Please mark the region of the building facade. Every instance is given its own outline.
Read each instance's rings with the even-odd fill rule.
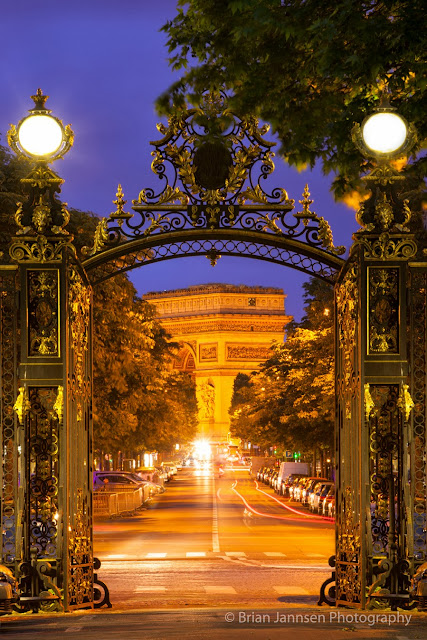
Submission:
[[[285,296],[283,290],[278,288],[214,283],[170,291],[154,292],[144,295],[144,299],[155,305],[162,324],[175,341],[180,342],[182,346],[175,364],[176,369],[192,374],[195,378],[199,411],[199,435],[215,443],[226,441],[229,431],[229,411],[233,390],[234,379],[238,373],[252,373],[271,353],[270,348],[273,342],[283,343],[285,326],[293,318],[285,314]]]

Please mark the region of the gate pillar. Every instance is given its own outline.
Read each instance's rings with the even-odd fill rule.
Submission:
[[[424,252],[426,241],[421,221],[412,220],[407,201],[400,197],[396,186],[403,178],[384,161],[366,178],[373,182],[372,197],[360,208],[357,219],[363,228],[354,235],[354,243],[336,286],[336,401],[337,519],[335,569],[336,585],[336,601],[338,605],[363,608],[373,606],[405,607],[409,605],[411,581],[415,571],[426,559],[426,327],[427,262]]]
[[[15,356],[18,392],[14,402],[16,432],[14,453],[17,463],[15,495],[16,503],[9,544],[3,550],[3,559],[13,565],[20,582],[20,608],[36,608],[40,606],[66,610],[93,607],[92,497],[91,366],[91,289],[84,270],[76,258],[71,236],[65,228],[70,216],[56,196],[63,181],[47,164],[63,154],[71,147],[72,131],[50,115],[44,104],[46,97],[39,91],[34,98],[36,107],[28,118],[51,118],[61,129],[60,147],[54,152],[26,150],[19,136],[20,127],[27,118],[9,132],[9,142],[13,149],[30,156],[36,164],[24,180],[29,196],[18,208],[15,219],[19,230],[10,245],[9,254],[16,266],[18,298],[14,299],[20,338],[19,356]]]

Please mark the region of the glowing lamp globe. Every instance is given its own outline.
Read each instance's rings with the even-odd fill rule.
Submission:
[[[394,154],[405,145],[408,133],[408,128],[403,118],[396,113],[390,112],[378,112],[369,116],[362,125],[362,137],[365,144],[368,149],[376,154]]]
[[[25,151],[32,156],[38,157],[49,156],[55,154],[61,146],[63,141],[63,130],[59,122],[53,117],[47,114],[39,114],[35,115],[31,115],[23,120],[18,130],[18,135],[19,143],[23,149]]]

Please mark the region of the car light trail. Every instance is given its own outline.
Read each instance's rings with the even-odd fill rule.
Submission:
[[[249,511],[259,516],[272,519],[283,520],[287,521],[287,522],[291,521],[295,521],[300,522],[300,519],[292,518],[288,516],[284,516],[269,514],[262,512],[258,511],[251,506],[249,504],[245,499],[236,489],[237,481],[232,484],[231,488],[234,493],[236,493]],[[316,517],[319,521],[324,519]],[[304,514],[298,514],[301,515],[306,515]]]
[[[324,520],[323,516],[319,516],[311,514],[307,514],[305,513],[290,507],[284,503],[273,496],[262,490],[258,488],[258,484],[255,480],[256,490],[262,493],[268,497],[274,500],[281,506],[286,509],[299,515],[304,516],[309,518],[313,518],[317,520]]]

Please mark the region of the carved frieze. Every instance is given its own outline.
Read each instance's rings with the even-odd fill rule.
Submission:
[[[270,346],[260,345],[231,344],[230,344],[226,344],[226,360],[266,360],[271,354]]]
[[[199,361],[217,361],[218,357],[218,352],[217,343],[213,343],[211,344],[201,344],[199,347]]]
[[[175,336],[185,335],[189,334],[210,333],[217,331],[259,332],[266,333],[284,333],[284,322],[270,322],[267,318],[262,321],[253,321],[249,320],[237,321],[222,320],[204,321],[193,323],[184,322],[180,323],[163,321],[164,326]]]

